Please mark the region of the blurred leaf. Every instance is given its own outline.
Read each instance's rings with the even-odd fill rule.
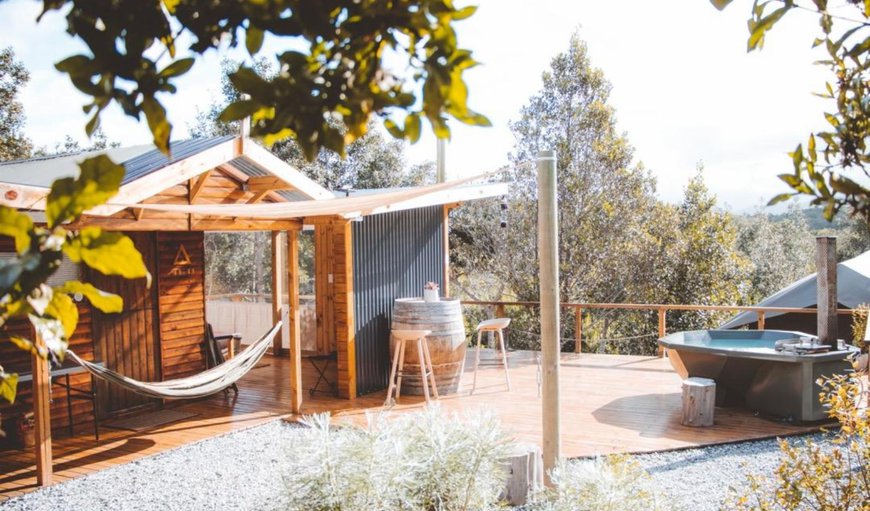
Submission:
[[[68,295],[61,293],[54,293],[48,307],[45,312],[45,314],[61,322],[65,336],[68,340],[73,334],[78,322],[79,312],[74,302]]]
[[[264,32],[256,26],[249,26],[246,32],[246,48],[251,56],[253,56],[261,50],[264,38]]]
[[[788,200],[794,196],[792,193],[781,193],[772,198],[767,204],[767,206],[772,206],[777,204]]]
[[[407,116],[405,122],[404,136],[412,143],[416,143],[419,139],[421,131],[421,121],[418,113],[414,113]]]
[[[229,104],[219,115],[218,120],[222,122],[229,122],[239,120],[251,116],[259,110],[260,106],[252,100],[241,100]]]
[[[107,155],[99,155],[82,161],[79,165],[80,173],[78,178],[65,178],[54,181],[47,199],[46,216],[49,227],[52,228],[64,222],[75,220],[85,211],[96,206],[103,204],[110,198],[116,194],[125,173],[124,167],[114,163]]]
[[[186,73],[191,69],[195,62],[195,59],[191,58],[183,58],[175,61],[160,72],[159,76],[163,78],[168,78],[180,76]]]
[[[8,236],[14,239],[16,252],[20,255],[29,248],[31,240],[31,231],[33,227],[33,223],[30,217],[11,208],[4,206],[0,206],[0,235]]]
[[[103,231],[97,227],[85,227],[72,239],[64,245],[64,253],[75,263],[81,262],[105,275],[119,275],[129,279],[146,277],[150,280],[150,276],[140,254],[130,238],[123,233]]]
[[[713,5],[718,9],[721,11],[722,10],[730,4],[732,0],[710,0]]]
[[[104,313],[115,313],[122,312],[123,308],[123,300],[120,296],[100,290],[91,284],[73,280],[74,281],[68,281],[54,288],[55,293],[80,294],[87,298],[92,305]]]
[[[162,153],[169,154],[169,143],[171,130],[171,126],[166,117],[166,112],[162,105],[154,98],[146,96],[142,101],[141,106],[142,110],[145,114],[150,129],[153,136],[153,142]]]
[[[0,371],[0,398],[4,399],[10,403],[14,403],[16,397],[16,393],[18,378],[18,374],[14,373],[7,373],[1,370]]]

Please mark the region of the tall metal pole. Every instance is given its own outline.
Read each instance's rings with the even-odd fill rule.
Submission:
[[[441,183],[446,181],[446,139],[439,139],[437,141],[436,164],[436,182]]]
[[[816,255],[817,277],[817,333],[820,343],[828,345],[836,350],[838,335],[837,310],[838,306],[836,247],[836,237],[820,237],[816,237],[817,245]]]
[[[560,347],[559,336],[560,329],[558,253],[558,215],[556,158],[555,151],[540,151],[537,156],[538,188],[538,245],[540,294],[542,373],[542,425],[543,460],[545,475],[545,485],[552,486],[549,474],[556,465],[561,455],[559,380]]]

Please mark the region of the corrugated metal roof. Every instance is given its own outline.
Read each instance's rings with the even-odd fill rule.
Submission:
[[[152,150],[123,162],[125,169],[125,176],[121,184],[127,184],[158,170],[168,165],[184,159],[233,139],[236,135],[225,135],[226,136],[187,140],[171,143],[172,155],[168,157],[156,149]]]
[[[123,164],[125,168],[125,176],[121,184],[127,184],[171,164],[235,138],[232,134],[225,136],[172,142],[172,154],[171,158],[163,154],[151,144],[71,154],[33,158],[0,163],[0,181],[9,183],[47,188],[57,179],[78,176],[79,171],[78,165],[83,159],[101,154],[106,154],[115,161]]]

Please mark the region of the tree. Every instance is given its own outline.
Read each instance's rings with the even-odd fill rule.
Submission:
[[[23,127],[25,123],[25,116],[22,105],[18,98],[18,93],[29,82],[29,73],[21,62],[15,60],[14,51],[8,47],[0,50],[0,161],[4,161],[29,158],[32,148],[32,142],[23,134]]]
[[[780,0],[764,1],[754,0],[749,23],[748,51],[760,50],[769,31],[787,14],[796,10],[814,12],[819,18],[820,32],[813,42],[813,47],[822,46],[827,53],[827,58],[817,62],[831,71],[831,79],[819,95],[832,101],[836,109],[823,115],[831,129],[809,135],[806,147],[799,143],[791,155],[794,172],[781,174],[780,178],[795,191],[775,196],[770,203],[786,200],[795,195],[811,196],[813,204],[825,206],[825,217],[830,221],[844,206],[870,222],[870,191],[865,184],[870,175],[867,166],[870,162],[868,139],[870,135],[870,45],[867,40],[870,33],[870,0],[849,0],[832,11],[827,0]],[[724,9],[732,0],[710,0],[718,9]],[[817,151],[819,141],[825,146]]]
[[[624,134],[616,133],[614,110],[607,104],[610,87],[601,70],[592,67],[583,43],[576,34],[571,39],[567,51],[556,56],[543,76],[543,86],[522,109],[519,120],[510,124],[516,139],[512,165],[499,177],[513,182],[504,217],[507,228],[500,229],[501,214],[496,203],[468,205],[453,218],[453,260],[461,284],[469,284],[469,274],[480,272],[484,275],[475,281],[481,286],[470,291],[483,298],[537,300],[538,288],[536,237],[536,187],[534,159],[539,150],[553,148],[557,153],[561,284],[560,295],[563,301],[611,302],[630,299],[638,282],[647,281],[649,276],[641,273],[653,267],[645,261],[648,253],[659,251],[649,231],[657,211],[654,180],[642,166],[632,166],[633,150]],[[612,325],[601,328],[606,332]]]
[[[678,221],[677,236],[668,248],[674,258],[669,280],[664,287],[668,294],[668,303],[712,305],[739,303],[746,286],[742,284],[747,260],[736,251],[737,230],[728,213],[716,209],[716,197],[710,193],[703,180],[703,169],[699,166],[697,175],[690,180],[685,190],[684,199],[676,209]],[[721,319],[721,314],[691,311],[687,312],[674,312],[668,317],[669,329],[679,331],[710,327]]]
[[[365,135],[372,114],[381,114],[385,125],[395,137],[417,141],[423,117],[428,120],[439,138],[449,137],[447,117],[472,125],[489,125],[487,118],[469,109],[463,73],[476,64],[469,51],[459,47],[453,24],[474,14],[476,7],[455,8],[451,0],[403,0],[386,3],[378,0],[331,0],[320,2],[242,0],[234,2],[186,0],[92,2],[83,0],[45,0],[43,16],[53,11],[66,13],[68,33],[88,47],[88,53],[71,56],[56,65],[79,90],[93,99],[84,109],[92,116],[85,129],[89,135],[99,126],[101,112],[114,102],[131,117],[145,116],[157,147],[168,153],[171,128],[159,96],[176,92],[175,79],[190,70],[203,53],[237,45],[242,39],[251,57],[259,55],[268,36],[284,45],[277,57],[277,74],[266,79],[244,64],[228,75],[235,87],[249,97],[231,103],[221,115],[227,121],[253,116],[252,134],[264,136],[267,143],[293,136],[308,160],[314,159],[322,146],[343,155],[346,143]],[[397,72],[385,63],[396,62]]]
[[[68,155],[96,151],[103,151],[109,148],[115,148],[120,146],[120,143],[116,141],[110,141],[101,128],[98,128],[91,136],[88,145],[83,145],[78,141],[69,135],[65,135],[63,142],[57,142],[52,149],[45,147],[41,147],[33,152],[33,156],[38,157]]]
[[[796,203],[792,203],[786,216],[776,221],[762,211],[758,211],[751,215],[737,218],[737,247],[747,260],[747,289],[742,293],[744,301],[748,303],[755,303],[814,271],[815,244],[806,216]]]

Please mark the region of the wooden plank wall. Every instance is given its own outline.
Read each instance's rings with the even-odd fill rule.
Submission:
[[[157,270],[156,275],[158,290],[159,330],[160,338],[162,377],[166,380],[187,376],[204,370],[206,366],[205,353],[202,346],[205,325],[204,266],[204,237],[202,232],[158,232],[157,237]],[[189,259],[188,264],[182,264],[184,258],[180,251],[182,245]]]
[[[160,381],[159,354],[156,315],[156,286],[147,288],[145,279],[130,280],[117,277],[108,277],[93,271],[88,271],[88,280],[102,290],[120,295],[124,301],[124,311],[118,314],[107,314],[94,310],[93,333],[99,357],[110,368],[134,379],[142,381]],[[156,406],[160,401],[141,396],[114,385],[100,382],[99,393],[100,404],[99,409],[102,416],[142,406]],[[155,233],[128,233],[141,254],[152,275],[156,274]]]
[[[92,317],[90,305],[81,301],[78,306],[80,316],[78,326],[70,342],[70,348],[87,360],[94,360],[94,344],[92,340]],[[11,343],[6,335],[0,333],[0,358],[5,369],[12,372],[31,372],[31,360],[29,354],[19,349]],[[18,396],[14,404],[0,403],[0,413],[3,417],[4,428],[14,428],[13,418],[32,410],[31,383],[21,383],[18,388]],[[55,384],[52,388],[53,402],[51,406],[52,429],[67,428],[66,389]],[[92,425],[93,407],[90,402],[82,400],[73,400],[73,421],[76,431],[89,431]],[[19,320],[10,323],[7,327],[9,332],[32,339],[32,332],[29,322],[25,320]],[[71,384],[76,387],[89,390],[91,386],[91,378],[85,374],[71,376]],[[0,237],[0,252],[14,252],[14,245],[10,238]]]
[[[315,226],[315,253],[317,328],[318,351],[327,350],[336,350],[338,355],[338,389],[340,397],[352,399],[357,396],[356,382],[355,329],[353,309],[353,273],[351,237],[352,229],[347,221],[321,222]]]

